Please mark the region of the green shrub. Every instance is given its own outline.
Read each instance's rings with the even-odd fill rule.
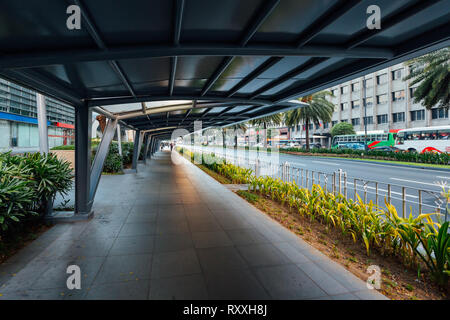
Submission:
[[[376,159],[400,161],[406,162],[423,163],[443,165],[448,165],[450,162],[450,154],[446,153],[434,153],[396,152],[387,152],[383,151],[369,150],[366,152],[360,150],[344,149],[328,149],[322,148],[318,149],[314,148],[309,151],[299,148],[287,148],[280,151],[317,154],[327,154],[348,155],[354,158],[361,158],[361,156],[365,158]]]
[[[38,153],[12,156],[10,153],[0,154],[0,230],[4,231],[15,225],[22,220],[28,220],[36,216],[42,216],[46,211],[50,202],[52,202],[57,193],[66,194],[71,189],[72,183],[72,171],[70,168],[70,163],[59,159],[53,154],[43,154]]]
[[[50,149],[53,150],[75,150],[75,145],[62,145],[60,146],[56,146]]]

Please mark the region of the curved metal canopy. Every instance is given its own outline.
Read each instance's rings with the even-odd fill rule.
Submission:
[[[224,1],[204,0],[94,0],[67,0],[27,1],[5,0],[0,3],[1,22],[0,43],[0,75],[79,107],[84,105],[102,107],[102,112],[111,114],[137,129],[147,130],[180,127],[192,131],[194,120],[201,120],[204,126],[223,126],[299,106],[290,100],[429,52],[450,45],[450,0],[321,0],[228,0]],[[79,5],[82,14],[81,29],[69,30],[66,25],[68,5]],[[369,30],[366,25],[367,9],[371,5],[378,5],[381,10],[381,29]]]

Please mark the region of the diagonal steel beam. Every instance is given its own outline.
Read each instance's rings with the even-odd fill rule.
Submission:
[[[258,12],[255,17],[253,17],[247,29],[243,35],[238,46],[245,47],[251,38],[257,31],[261,25],[268,17],[273,11],[279,3],[279,0],[268,0],[263,4],[261,9]],[[225,58],[219,66],[212,75],[201,91],[201,96],[204,96],[211,88],[222,74],[228,67],[232,62],[235,56],[230,56]]]
[[[324,29],[330,25],[358,4],[362,2],[361,0],[340,0],[322,15],[313,23],[308,27],[300,34],[296,43],[296,47],[302,47],[311,40]]]
[[[110,144],[115,134],[118,121],[117,119],[109,119],[108,122],[99,145],[91,168],[90,189],[89,195],[90,201],[94,201],[96,191],[99,183],[105,160],[108,154]]]
[[[184,0],[175,0],[174,26],[174,38],[173,40],[174,46],[178,46],[179,44],[181,32],[182,20],[184,8]],[[178,59],[177,55],[171,58],[171,67],[169,83],[169,96],[172,96],[174,88],[175,77],[176,73]]]
[[[429,0],[425,1],[417,1],[413,4],[405,8],[401,8],[396,12],[386,17],[381,19],[381,29],[370,30],[366,28],[362,29],[357,35],[348,42],[345,46],[347,49],[351,49],[364,43],[382,32],[384,32],[390,28],[395,26],[399,23],[414,15],[439,2],[441,0]]]
[[[232,96],[242,88],[249,83],[268,70],[277,63],[282,60],[282,57],[272,57],[268,59],[254,70],[238,83],[229,90],[227,94],[227,98]]]
[[[81,9],[81,13],[84,20],[86,24],[86,28],[88,32],[93,39],[96,44],[100,49],[104,51],[109,51],[105,43],[102,39],[100,34],[92,18],[84,5],[81,0],[74,0],[75,4]],[[116,60],[110,60],[109,63],[111,67],[125,86],[132,96],[135,98],[136,94],[130,82],[119,65]]]
[[[369,30],[365,28],[357,35],[350,40],[344,47],[348,50],[352,49],[370,39],[381,32],[383,32],[401,22],[405,19],[440,1],[438,0],[432,0],[430,1],[419,1],[397,13],[392,14],[381,21],[382,28],[378,30]],[[317,65],[315,62],[309,67],[303,70],[301,65],[298,72],[294,69],[259,89],[250,96],[254,98],[265,92],[290,79],[296,75],[300,74]],[[340,3],[343,5],[339,10],[339,7],[336,8],[338,14],[334,14],[330,11],[324,19],[330,23],[350,9],[359,2],[356,1],[345,1],[348,3]],[[297,44],[297,48],[305,44],[324,27],[323,21],[318,21],[314,29],[308,30],[308,33],[301,37]],[[312,58],[321,63],[329,60],[326,58]]]
[[[288,72],[276,79],[270,82],[254,92],[250,97],[250,99],[254,99],[263,93],[273,88],[306,71],[322,63],[328,59],[325,58],[313,58],[296,68]]]

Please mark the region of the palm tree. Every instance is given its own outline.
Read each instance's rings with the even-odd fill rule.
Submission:
[[[327,100],[327,96],[332,96],[332,93],[329,91],[322,91],[305,97],[299,98],[299,100],[308,104],[307,106],[301,107],[290,111],[285,114],[285,123],[289,126],[295,126],[302,122],[305,125],[306,149],[309,150],[309,127],[310,123],[319,123],[319,121],[326,122],[330,122],[335,108],[333,103]]]
[[[279,114],[274,114],[269,116],[265,116],[257,119],[250,120],[250,124],[253,125],[260,126],[262,125],[264,129],[264,148],[267,148],[267,127],[270,125],[277,125],[281,123],[282,121],[282,114],[278,113]],[[259,140],[259,135],[258,138]]]
[[[414,93],[414,102],[418,103],[422,102],[426,109],[430,109],[437,104],[441,107],[449,108],[450,96],[450,47],[445,48],[417,58],[406,63],[412,67],[411,72],[404,80],[413,79],[411,86],[420,83]]]
[[[239,123],[227,127],[226,129],[233,129],[234,133],[234,148],[237,149],[238,143],[238,132],[242,131],[243,132],[245,133],[247,129],[247,125],[246,127],[245,123]]]

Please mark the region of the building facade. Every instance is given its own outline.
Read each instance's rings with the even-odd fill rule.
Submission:
[[[330,98],[335,107],[331,123],[310,124],[310,142],[318,143],[327,148],[330,143],[329,132],[332,126],[340,122],[347,122],[352,124],[356,132],[365,130],[364,124],[367,123],[367,131],[386,131],[410,128],[450,125],[449,111],[442,108],[434,108],[428,111],[421,103],[414,103],[413,98],[414,91],[418,85],[411,86],[411,80],[403,80],[410,72],[409,66],[402,63],[341,84],[328,89],[334,96]],[[302,124],[295,128],[291,128],[291,139],[305,139],[305,129]],[[366,110],[364,110],[364,102],[366,102]]]
[[[36,92],[0,78],[0,151],[14,150],[18,152],[37,151],[39,147],[39,136],[37,123],[37,111]],[[49,148],[56,146],[74,143],[74,132],[75,116],[73,107],[51,98],[45,97],[49,140]]]

